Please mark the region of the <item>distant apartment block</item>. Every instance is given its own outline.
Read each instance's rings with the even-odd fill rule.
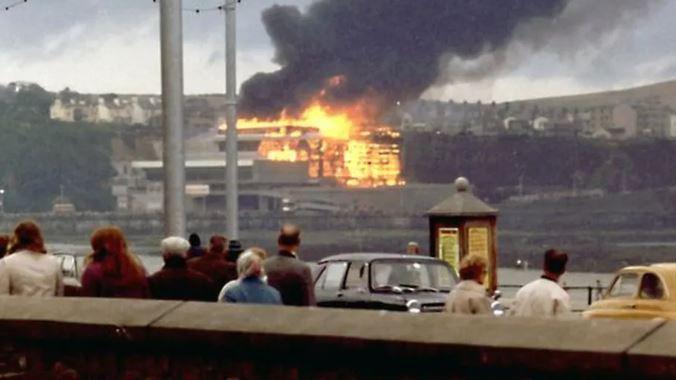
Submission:
[[[608,134],[611,138],[624,140],[637,137],[676,138],[676,111],[669,107],[656,101],[646,101],[633,104],[608,105],[589,109],[591,130],[598,136]]]
[[[107,95],[103,96],[93,95],[66,94],[61,93],[56,98],[50,108],[50,119],[68,122],[112,123],[149,125],[161,118],[161,98],[153,96],[127,96]]]

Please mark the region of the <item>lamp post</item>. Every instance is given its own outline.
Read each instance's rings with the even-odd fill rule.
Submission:
[[[5,190],[0,188],[0,214],[4,214],[4,198]]]
[[[227,0],[225,4],[226,52],[226,164],[226,226],[227,234],[230,240],[229,247],[230,257],[235,260],[242,250],[239,240],[238,213],[238,167],[237,124],[237,114],[236,50],[236,10],[237,0]]]
[[[183,71],[182,0],[162,0],[160,5],[161,53],[162,80],[163,136],[164,208],[164,224],[165,236],[184,236],[186,228],[185,203],[185,157],[183,135]]]

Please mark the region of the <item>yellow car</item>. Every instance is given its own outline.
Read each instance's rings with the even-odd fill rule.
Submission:
[[[592,304],[588,310],[583,313],[584,317],[591,318],[651,319],[660,318],[676,320],[676,263],[656,264],[648,266],[632,266],[621,269],[616,275],[603,299]]]

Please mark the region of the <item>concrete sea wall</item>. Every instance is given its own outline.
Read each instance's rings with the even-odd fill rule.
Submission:
[[[674,378],[676,374],[676,324],[663,321],[550,320],[455,317],[443,314],[432,315],[283,307],[239,306],[190,302],[115,300],[77,298],[43,299],[0,297],[0,378],[57,379],[442,379],[591,379]]]

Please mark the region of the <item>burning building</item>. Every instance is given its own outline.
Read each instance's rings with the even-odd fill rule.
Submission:
[[[275,161],[308,162],[309,177],[329,181],[334,181],[344,186],[359,187],[393,186],[402,184],[400,156],[400,133],[391,127],[376,124],[366,117],[359,106],[346,110],[336,110],[317,102],[305,110],[297,117],[289,117],[283,112],[277,120],[241,119],[238,123],[238,129],[243,141],[249,140],[248,136],[263,136],[258,145],[258,153],[266,159]]]
[[[498,5],[491,1],[433,0],[424,3],[407,0],[364,0],[344,1],[316,0],[303,13],[298,7],[274,5],[263,12],[262,20],[275,47],[274,61],[280,66],[277,71],[256,74],[243,83],[239,96],[240,128],[244,134],[250,129],[273,128],[267,139],[261,144],[259,153],[270,160],[291,161],[308,161],[311,176],[318,178],[333,178],[343,185],[367,187],[402,184],[399,149],[399,132],[380,124],[381,116],[401,101],[416,99],[427,89],[446,78],[449,64],[455,59],[472,60],[486,54],[501,53],[510,43],[520,25],[536,19],[556,17],[565,7],[567,0],[548,0],[536,2],[520,0],[506,0]]]

